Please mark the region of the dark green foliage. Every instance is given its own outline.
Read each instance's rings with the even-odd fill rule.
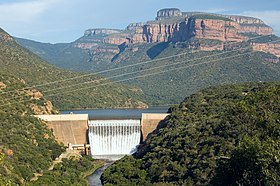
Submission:
[[[128,156],[123,159],[124,160],[120,160],[121,164],[114,164],[110,166],[110,170],[114,170],[112,172],[114,173],[110,174],[109,169],[108,169],[103,172],[105,172],[102,176],[102,180],[104,180],[103,184],[106,185],[111,185],[109,184],[116,185],[125,185],[129,186],[142,185],[148,186],[152,184],[146,179],[148,179],[146,171],[140,169],[141,165],[139,161],[135,159],[130,156]],[[120,172],[122,172],[122,177],[118,177]]]
[[[78,159],[63,159],[63,161],[55,166],[52,171],[46,171],[43,176],[39,177],[38,180],[29,183],[29,185],[40,186],[47,186],[54,185],[52,186],[65,185],[69,186],[72,185],[88,185],[88,181],[84,178],[88,175],[84,175],[85,172],[92,172],[96,169],[102,164],[97,162],[90,157],[89,156],[85,156],[85,157]]]
[[[216,174],[212,180],[211,185],[270,185],[275,185],[279,184],[280,166],[279,168],[280,160],[280,143],[279,139],[275,141],[271,139],[262,139],[262,141],[256,137],[250,138],[245,136],[238,148],[232,151],[230,159],[219,159],[217,166]]]
[[[276,180],[280,180],[279,167],[280,105],[280,83],[260,83],[258,84],[236,85],[223,86],[204,90],[187,98],[177,107],[173,107],[170,118],[166,122],[166,127],[160,129],[153,133],[149,139],[141,146],[136,154],[132,157],[127,157],[116,163],[105,171],[102,177],[104,183],[112,183],[112,175],[120,181],[119,184],[130,184],[127,173],[131,170],[146,175],[145,180],[153,184],[166,183],[177,185],[208,185],[213,177],[213,183],[222,182],[223,175],[229,176],[234,171],[232,185],[240,183],[249,184],[257,182],[249,182],[257,178],[262,184],[269,185]],[[220,165],[222,160],[227,163]],[[216,172],[217,166],[221,167]],[[244,172],[249,176],[244,177]],[[239,161],[241,157],[244,161]]]
[[[200,13],[192,16],[191,17],[191,18],[198,19],[212,19],[219,20],[228,21],[232,22],[232,20],[228,18],[213,14],[207,14]]]

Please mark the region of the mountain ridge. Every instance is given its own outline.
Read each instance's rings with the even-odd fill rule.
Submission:
[[[65,69],[76,71],[97,72],[109,78],[117,76],[120,78],[112,78],[113,82],[125,79],[131,79],[123,83],[139,86],[143,90],[145,98],[152,105],[161,105],[178,103],[184,97],[209,86],[242,82],[267,81],[278,81],[280,77],[279,65],[280,47],[280,38],[272,34],[272,29],[259,19],[242,16],[235,16],[227,15],[223,17],[217,14],[207,14],[199,12],[188,13],[188,18],[181,16],[182,12],[177,9],[158,11],[160,20],[149,21],[142,23],[135,23],[122,30],[110,29],[92,29],[86,30],[84,35],[71,43],[60,45],[50,45],[44,49],[44,44],[29,43],[24,40],[17,39],[18,42],[36,52],[42,50],[44,54],[39,55],[50,63]],[[181,61],[186,61],[182,65],[190,61],[190,67],[184,70],[176,70],[150,76],[149,74],[167,70],[167,65],[178,69]],[[240,56],[240,57],[224,59],[223,53]],[[198,65],[194,63],[202,63],[206,60],[217,61],[210,64]],[[243,55],[242,51],[251,52],[247,55]],[[132,72],[134,76],[124,75]],[[107,70],[111,73],[102,73]],[[171,56],[178,56],[171,58],[165,59]],[[210,57],[214,54],[218,57]],[[137,78],[138,74],[143,78]]]
[[[0,32],[0,57],[1,55],[0,62],[1,66],[0,73],[2,75],[11,75],[21,79],[30,87],[36,87],[44,96],[52,101],[55,107],[62,109],[67,109],[81,107],[79,108],[125,107],[123,108],[138,107],[146,107],[146,104],[140,101],[141,89],[134,87],[126,87],[120,84],[116,84],[105,79],[91,74],[86,76],[86,74],[72,72],[57,68],[43,60],[33,53],[17,44],[11,36],[5,32]],[[88,89],[83,90],[82,93],[76,92],[81,88],[85,89],[84,82],[88,82]],[[111,88],[111,89],[103,88],[102,83]],[[66,93],[71,90],[71,95]],[[75,88],[75,91],[70,89]],[[102,91],[102,94],[97,93]],[[101,84],[100,87],[96,85]],[[139,91],[135,91],[136,88]],[[79,77],[81,78],[74,78]]]

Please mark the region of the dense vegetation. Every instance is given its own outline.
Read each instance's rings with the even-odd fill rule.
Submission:
[[[207,89],[186,98],[179,106],[171,108],[172,112],[170,117],[161,128],[155,131],[151,136],[139,149],[137,153],[132,156],[128,156],[110,166],[102,175],[102,180],[105,185],[195,185],[275,185],[279,184],[280,176],[280,119],[280,83],[261,83],[257,84],[233,85]]]
[[[33,87],[33,85],[38,85],[43,84],[44,86],[34,87],[43,93],[45,97],[51,100],[56,107],[61,109],[80,108],[104,108],[108,107],[112,108],[123,107],[129,107],[146,106],[138,99],[142,95],[142,91],[138,88],[132,87],[128,87],[118,84],[113,83],[103,78],[92,75],[85,76],[85,74],[66,71],[52,66],[42,60],[37,56],[18,45],[8,34],[2,31],[0,34],[0,74],[11,75],[21,79],[26,83],[28,87]],[[83,78],[74,78],[78,76],[83,76]]]
[[[12,91],[15,89],[21,89],[26,86],[20,79],[4,75],[0,75],[0,159],[0,185],[6,186],[11,185],[88,185],[86,177],[90,174],[103,163],[92,159],[91,157],[83,157],[71,159],[65,159],[60,163],[56,164],[52,170],[48,170],[51,166],[53,162],[65,149],[62,145],[57,144],[52,133],[47,126],[36,118],[32,116],[34,114],[33,109],[34,105],[38,106],[38,108],[43,108],[47,100],[43,98],[34,98],[33,95],[25,94],[18,91]],[[31,181],[37,178],[39,179],[36,181]]]
[[[198,19],[210,19],[219,20],[228,21],[232,22],[232,20],[228,18],[213,14],[207,14],[199,13],[199,14],[191,16],[191,18]]]
[[[190,95],[204,88],[211,86],[227,84],[233,84],[243,82],[253,82],[280,81],[280,64],[273,63],[268,60],[278,59],[271,55],[259,52],[251,52],[250,50],[238,51],[210,51],[206,52],[187,49],[184,47],[184,43],[178,43],[176,44],[169,44],[159,55],[154,58],[155,60],[174,55],[184,53],[188,53],[185,55],[181,55],[181,56],[139,65],[133,67],[122,69],[123,72],[137,72],[132,75],[124,76],[127,78],[134,76],[139,76],[142,78],[131,79],[126,83],[136,85],[142,88],[145,94],[145,100],[152,105],[161,105],[178,103],[181,100],[186,96]],[[126,65],[139,63],[139,61],[145,61],[150,59],[146,56],[140,54],[145,52],[148,48],[139,48],[139,55],[135,55],[135,60],[130,60],[130,55],[129,51],[124,52],[123,55],[128,60],[124,61],[118,61],[120,65]],[[114,71],[116,74],[121,72]],[[109,76],[109,74],[104,75]]]
[[[55,113],[49,103],[36,88],[42,90],[46,93],[50,87],[32,87],[35,84],[51,82],[68,77],[74,77],[81,74],[67,72],[53,67],[47,64],[15,43],[11,37],[0,29],[0,66],[1,64],[0,73],[0,185],[72,185],[87,184],[85,177],[103,162],[97,162],[88,157],[84,157],[77,159],[65,159],[60,163],[56,164],[52,170],[47,170],[52,166],[53,162],[66,148],[56,142],[52,132],[49,129],[46,124],[32,116],[38,113]],[[101,99],[99,102],[106,106],[106,102],[100,98],[110,97],[114,99],[115,106],[133,105],[134,102],[127,104],[118,99],[118,94],[123,94],[122,100],[130,99],[129,95],[129,91],[126,87],[113,84],[103,79],[111,90],[104,90],[102,97],[86,91],[89,95],[90,99],[78,100],[83,99],[83,95],[76,94],[72,95],[73,101],[67,100],[72,98],[59,91],[54,93],[59,93],[59,97],[54,98],[50,96],[57,106],[61,108],[75,105],[87,107],[95,104],[94,99]],[[97,91],[101,91],[105,88],[96,88]],[[60,88],[60,85],[56,85],[55,88]],[[39,178],[36,182],[32,181]],[[87,101],[93,101],[88,104]],[[97,80],[97,77],[92,78]]]
[[[98,162],[94,160],[89,156],[85,156],[85,157],[79,159],[75,158],[65,159],[60,163],[55,165],[52,171],[47,171],[44,175],[40,177],[35,181],[30,183],[30,185],[39,186],[45,185],[48,186],[54,185],[53,186],[65,185],[69,186],[70,185],[88,185],[88,183],[86,179],[85,178],[100,166],[104,163],[102,161]]]
[[[109,78],[121,74],[129,73],[131,74],[111,79],[116,81],[126,79],[131,79],[123,82],[129,85],[134,85],[140,87],[144,93],[144,100],[151,105],[162,105],[178,103],[186,96],[190,95],[204,88],[215,85],[232,84],[241,82],[280,81],[280,69],[279,58],[269,54],[258,52],[253,52],[248,48],[249,44],[245,42],[236,44],[237,43],[225,44],[226,51],[201,51],[197,50],[200,45],[213,46],[221,44],[221,42],[214,40],[189,40],[185,42],[150,44],[135,44],[114,57],[109,53],[94,54],[100,56],[89,56],[88,51],[74,48],[74,44],[70,45],[66,48],[63,48],[59,54],[54,54],[45,50],[43,57],[51,63],[67,69],[74,69],[78,71],[95,72],[122,67],[118,70],[114,70],[107,73],[102,73],[102,75]],[[277,36],[270,36],[262,37],[252,34],[247,34],[250,38],[259,37],[258,39],[250,40],[256,42],[267,42],[279,39]],[[28,44],[27,41],[18,40],[23,45],[30,48],[35,52],[43,48],[35,43]],[[176,57],[160,60],[159,59],[183,53],[187,54]],[[77,42],[85,40],[87,38],[82,36]],[[149,63],[142,63],[153,59],[158,61],[153,61]],[[245,55],[239,55],[245,52],[252,52]],[[67,60],[71,56],[76,60]],[[170,70],[173,68],[178,68],[178,70]],[[131,66],[126,68],[121,68],[125,66]],[[243,52],[240,48],[244,48]],[[53,56],[52,60],[49,56]]]
[[[21,102],[23,95],[16,92],[3,93],[6,91],[12,90],[15,88],[21,88],[25,86],[19,79],[1,75],[0,80],[1,84],[0,89],[0,144],[0,152],[4,154],[3,161],[0,165],[0,178],[15,184],[23,184],[29,181],[34,175],[34,173],[42,173],[47,170],[53,160],[63,152],[64,148],[55,142],[54,137],[52,133],[45,124],[30,115],[35,114],[32,110],[32,105],[44,106],[46,100],[42,99],[35,99],[31,96],[25,94],[24,99],[29,99],[29,103]],[[17,96],[17,102],[11,102],[10,99]]]

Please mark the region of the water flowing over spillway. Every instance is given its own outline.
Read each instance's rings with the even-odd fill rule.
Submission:
[[[135,153],[137,146],[140,142],[141,134],[141,127],[140,120],[89,120],[89,139],[92,157],[98,159],[117,159],[125,155]]]

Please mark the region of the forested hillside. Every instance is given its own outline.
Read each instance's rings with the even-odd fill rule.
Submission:
[[[45,123],[32,116],[39,113],[54,112],[49,105],[47,100],[40,96],[40,92],[33,90],[27,89],[23,91],[12,91],[15,89],[21,89],[27,87],[20,79],[4,75],[0,75],[0,161],[0,186],[17,185],[76,185],[74,184],[89,185],[85,177],[90,174],[104,162],[94,160],[90,157],[81,157],[77,154],[71,156],[67,159],[62,159],[62,163],[57,163],[52,170],[49,170],[54,161],[66,148],[56,142],[52,132]]]
[[[70,44],[55,51],[61,52],[57,54],[50,52],[63,45],[48,45],[40,44],[29,41],[19,41],[24,45],[25,43],[28,48],[34,51],[42,50],[44,55],[37,53],[49,61],[48,62],[64,68],[76,71],[95,72],[99,72],[108,71],[100,74],[115,81],[120,81],[128,85],[132,85],[142,88],[144,95],[144,100],[151,105],[162,105],[178,103],[185,97],[210,86],[239,83],[243,82],[280,81],[280,67],[279,58],[268,53],[253,51],[248,42],[236,43],[224,43],[225,50],[221,51],[217,50],[203,51],[196,49],[190,48],[189,45],[200,45],[203,43],[209,45],[216,45],[222,43],[217,40],[196,39],[188,41],[173,43],[156,43],[134,44],[132,49],[127,48],[115,57],[113,61],[107,59],[109,54],[104,52],[96,55],[101,55],[102,60],[95,62],[88,62],[88,51],[77,48]],[[260,37],[262,38],[251,40],[260,43],[265,43],[279,40],[278,36],[266,36],[250,35],[251,38]],[[48,47],[50,51],[45,51]],[[125,81],[121,80],[129,79]]]
[[[92,159],[87,157],[64,160],[54,166],[53,170],[48,170],[51,166],[53,162],[66,148],[56,142],[53,134],[43,122],[32,116],[35,114],[49,114],[58,112],[53,107],[52,100],[55,107],[61,109],[83,107],[83,108],[94,107],[128,107],[147,106],[135,98],[142,94],[140,89],[133,87],[129,88],[118,84],[115,84],[103,78],[95,76],[90,76],[80,73],[74,73],[56,68],[48,64],[30,52],[16,44],[13,38],[0,28],[0,137],[0,185],[65,185],[78,184],[87,185],[85,177],[101,164]],[[76,79],[77,76],[83,76],[83,78]],[[70,79],[70,81],[65,81],[65,79]],[[91,83],[85,84],[86,81]],[[103,84],[106,86],[99,86]]]
[[[60,155],[60,153],[64,151],[63,147],[55,142],[52,132],[48,129],[46,125],[30,115],[34,114],[33,107],[35,106],[43,108],[46,102],[45,98],[35,98],[33,94],[14,92],[4,93],[17,88],[23,88],[24,84],[19,79],[7,76],[0,75],[0,143],[0,153],[4,156],[3,161],[0,165],[0,175],[1,179],[5,179],[15,184],[23,184],[29,181],[34,176],[34,172],[40,174],[47,170],[53,160]],[[15,97],[17,97],[17,101],[10,101]],[[20,102],[23,100],[28,100],[28,102]]]
[[[280,83],[251,83],[243,85],[232,85],[216,87],[203,90],[187,98],[178,106],[171,109],[172,111],[170,118],[150,136],[150,138],[141,145],[137,153],[132,156],[128,156],[110,166],[102,175],[103,184],[108,185],[198,185],[278,185],[280,178],[280,119]]]
[[[103,78],[93,75],[89,75],[62,70],[50,65],[32,53],[18,45],[13,38],[3,31],[0,31],[0,74],[13,76],[19,78],[29,87],[35,88],[41,91],[44,95],[46,97],[51,100],[54,105],[55,106],[60,109],[81,108],[104,108],[108,107],[112,108],[123,107],[127,108],[136,107],[144,107],[147,105],[139,100],[142,94],[142,90],[136,87],[129,87],[119,84],[113,83]],[[75,78],[79,76],[81,78]]]

